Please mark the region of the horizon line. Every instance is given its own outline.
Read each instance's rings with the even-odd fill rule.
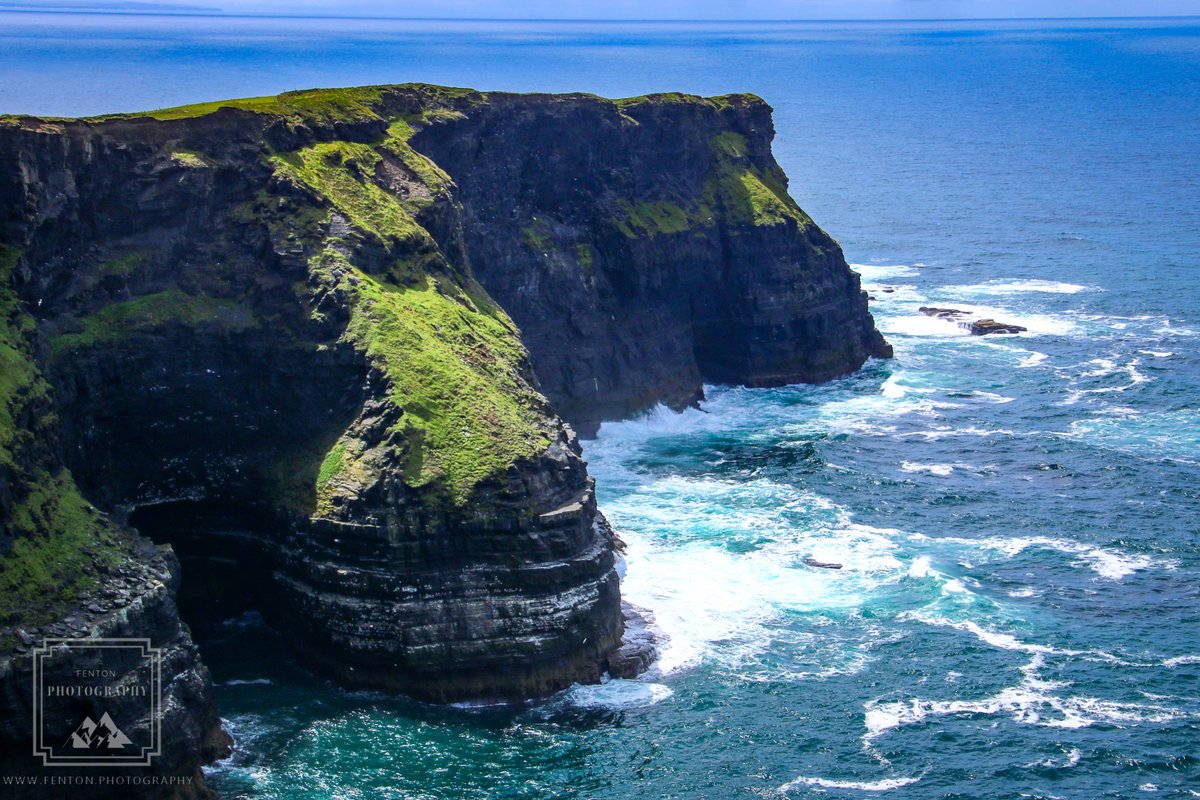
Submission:
[[[316,19],[460,22],[527,22],[586,23],[858,23],[885,22],[1052,22],[1085,21],[1183,20],[1200,19],[1200,14],[1168,15],[1050,16],[1046,17],[949,17],[941,18],[893,17],[829,18],[681,18],[498,17],[393,16],[332,14],[291,14],[188,10],[172,11],[168,9],[156,10],[92,9],[16,7],[0,3],[0,13],[79,15],[269,19]]]

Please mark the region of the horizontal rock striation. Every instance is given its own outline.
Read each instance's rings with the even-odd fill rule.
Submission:
[[[623,418],[661,402],[678,410],[702,397],[702,381],[763,386],[822,381],[857,370],[869,356],[888,356],[892,351],[874,327],[857,275],[848,268],[838,244],[811,221],[787,193],[787,179],[770,152],[774,132],[769,105],[751,94],[709,98],[662,94],[612,102],[591,96],[491,95],[487,103],[467,103],[412,138],[412,146],[431,157],[457,184],[467,223],[464,230],[475,276],[519,323],[543,388],[556,410],[583,433],[592,433],[603,419]]]
[[[176,610],[221,616],[257,607],[309,662],[349,686],[390,689],[433,701],[525,699],[644,666],[653,648],[647,634],[625,643],[612,531],[600,513],[575,434],[558,413],[585,429],[663,402],[678,408],[699,398],[702,379],[763,385],[829,379],[887,351],[839,249],[786,195],[786,181],[770,155],[770,109],[757,98],[665,96],[614,102],[588,96],[518,96],[414,85],[314,91],[90,120],[0,119],[0,739],[15,753],[27,727],[29,650],[39,637],[59,634],[148,636],[170,654],[172,677],[163,723],[170,750],[155,769],[198,778],[177,796],[206,796],[197,765],[224,752],[208,676]],[[175,547],[183,564],[184,585],[172,552],[146,542],[128,523]]]

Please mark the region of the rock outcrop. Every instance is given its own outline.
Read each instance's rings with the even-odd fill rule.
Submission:
[[[962,318],[970,316],[970,312],[958,309],[931,307],[919,307],[920,313],[939,319],[957,322],[959,327],[969,331],[972,335],[1015,334],[1028,331],[1026,327],[1010,323],[999,322],[989,318],[973,320],[966,320]]]
[[[677,407],[696,401],[704,380],[766,385],[833,378],[888,350],[837,247],[791,200],[770,153],[770,109],[757,98],[665,96],[614,102],[588,96],[513,96],[418,85],[310,92],[90,120],[0,119],[0,753],[26,750],[29,646],[51,634],[149,636],[171,655],[163,736],[173,751],[154,767],[162,775],[190,775],[224,748],[207,674],[175,608],[178,564],[133,528],[175,547],[183,561],[185,613],[228,613],[254,606],[289,636],[306,661],[347,685],[400,691],[432,701],[538,698],[578,681],[595,681],[613,664],[636,670],[649,642],[621,651],[623,621],[611,530],[600,514],[575,434],[555,411],[586,429],[662,402]],[[205,796],[200,778],[171,796]]]

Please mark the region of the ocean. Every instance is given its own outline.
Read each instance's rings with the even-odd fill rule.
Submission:
[[[607,424],[585,448],[602,508],[627,544],[624,595],[652,611],[667,639],[660,663],[644,678],[576,688],[529,708],[438,708],[383,695],[342,691],[304,671],[254,613],[199,633],[238,752],[207,772],[224,798],[594,798],[1073,798],[1200,798],[1200,109],[1200,19],[870,23],[582,23],[273,19],[0,13],[0,111],[68,115],[124,111],[308,87],[415,81],[519,91],[758,93],[776,108],[776,152],[800,204],[839,241],[873,297],[873,314],[897,355],[827,385],[753,390],[711,385],[703,409]],[[950,307],[1028,327],[1023,335],[978,337],[918,311],[921,306]],[[810,567],[804,558],[843,564],[841,571]]]

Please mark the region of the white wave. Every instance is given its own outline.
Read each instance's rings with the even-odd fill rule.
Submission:
[[[931,559],[927,556],[921,556],[914,559],[910,566],[907,574],[913,578],[923,578],[934,577],[941,574],[931,567]]]
[[[1196,664],[1200,664],[1200,655],[1186,655],[1166,659],[1162,661],[1162,665],[1172,669],[1182,665]]]
[[[798,488],[760,479],[745,482],[671,476],[651,481],[644,476],[616,497],[602,497],[602,508],[626,544],[622,593],[632,603],[651,609],[667,640],[656,667],[663,675],[709,660],[745,669],[779,637],[779,619],[796,612],[856,609],[877,586],[899,580],[907,566],[895,555],[902,532],[854,524],[844,508]],[[804,559],[841,564],[841,570],[813,569]],[[840,669],[859,669],[834,653],[828,665]],[[593,459],[599,476],[607,475],[608,463]],[[816,672],[806,665],[795,672],[811,678]]]
[[[899,615],[898,619],[909,619],[935,626],[948,627],[968,632],[987,644],[1004,650],[1017,651],[1038,655],[1083,655],[1084,651],[1058,649],[1048,645],[1025,643],[1010,634],[989,630],[970,620],[953,621],[920,612],[906,612]]]
[[[1101,577],[1113,580],[1120,580],[1127,576],[1155,565],[1155,561],[1148,556],[1128,554],[1090,544],[1050,537],[1033,536],[1029,537],[990,537],[978,539],[970,539],[958,537],[944,537],[937,541],[959,544],[970,547],[996,550],[1008,557],[1014,557],[1026,549],[1035,548],[1049,549],[1066,554],[1079,556],[1084,563]]]
[[[969,330],[959,327],[956,321],[927,316],[912,309],[912,313],[904,315],[886,316],[876,320],[879,330],[886,335],[900,335],[918,337],[971,337]]]
[[[1062,769],[1072,768],[1078,765],[1082,757],[1082,752],[1077,748],[1072,748],[1065,754],[1065,758],[1061,761],[1051,758],[1047,758],[1026,764],[1023,766],[1027,768],[1036,767],[1042,767]]]
[[[1078,333],[1080,329],[1079,325],[1069,314],[1037,313],[1018,311],[1009,308],[963,301],[951,298],[932,302],[939,305],[945,303],[965,314],[957,320],[944,320],[926,316],[913,309],[914,314],[936,322],[943,326],[960,330],[967,335],[971,335],[966,330],[959,328],[958,322],[992,318],[998,321],[1022,326],[1028,329],[1027,333],[1014,335],[971,337],[972,340],[992,344],[997,342],[1026,339],[1031,336],[1046,335],[1064,336]]]
[[[922,776],[912,777],[883,779],[875,781],[840,781],[808,776],[799,776],[794,780],[778,788],[780,792],[785,793],[802,786],[817,786],[825,788],[857,790],[871,792],[880,792],[898,788],[916,783],[920,780]]]
[[[656,704],[671,697],[674,691],[662,684],[635,680],[614,679],[602,684],[573,686],[564,693],[562,699],[573,707],[584,709],[600,709],[621,710],[648,706]]]
[[[935,426],[928,430],[910,432],[904,435],[921,437],[929,441],[935,441],[943,439],[964,436],[971,436],[984,438],[994,436],[1017,435],[1013,430],[1000,428],[996,429],[985,429],[972,426],[961,428],[954,428],[947,426]]]
[[[1015,398],[988,391],[980,390],[973,390],[971,394],[972,399],[979,399],[994,404],[1006,404],[1014,401]]]
[[[1153,332],[1159,335],[1166,336],[1189,337],[1197,335],[1197,330],[1184,327],[1177,327],[1170,319],[1164,319],[1161,323]]]
[[[1167,351],[1139,350],[1138,353],[1148,355],[1158,358],[1167,358],[1174,355],[1174,353]]]
[[[978,700],[931,700],[920,698],[889,702],[869,701],[864,707],[864,747],[871,748],[874,740],[894,729],[923,723],[930,718],[945,716],[1007,716],[1019,724],[1071,729],[1087,727],[1098,723],[1115,724],[1162,723],[1183,718],[1188,715],[1179,709],[1158,705],[1113,702],[1090,697],[1056,695],[1071,685],[1064,682],[1042,680],[1036,673],[1044,664],[1044,653],[1035,651],[1030,662],[1021,668],[1022,680],[1017,686],[1004,688],[995,694]]]
[[[904,461],[901,465],[901,469],[906,472],[915,473],[926,473],[943,477],[948,476],[954,471],[954,465],[946,464],[922,464],[914,462]]]
[[[465,700],[449,703],[450,707],[464,711],[474,711],[494,708],[507,707],[511,704],[504,701],[488,700]]]
[[[1096,288],[1083,285],[1063,282],[1033,279],[1026,280],[1005,280],[993,281],[980,284],[949,286],[943,287],[944,291],[960,294],[981,295],[1000,295],[1028,293],[1074,294]]]
[[[1090,445],[1140,455],[1174,459],[1188,463],[1195,463],[1200,457],[1200,412],[1188,408],[1176,411],[1102,417],[1074,421],[1064,436],[1078,439]]]
[[[876,586],[898,578],[904,571],[890,533],[840,520],[816,522],[808,530],[794,531],[786,521],[763,518],[762,535],[779,537],[750,552],[735,553],[711,541],[697,540],[684,544],[656,541],[643,524],[641,533],[618,524],[618,529],[627,546],[623,595],[632,603],[651,609],[667,640],[656,666],[663,675],[709,660],[740,666],[767,650],[778,636],[777,620],[790,612],[857,608]],[[676,505],[674,521],[659,519],[664,528],[688,526],[686,505]],[[803,564],[804,557],[843,565],[841,570],[814,569]],[[621,507],[605,506],[614,521],[627,519]],[[635,507],[645,510],[636,498],[629,501]]]
[[[1028,368],[1037,367],[1048,359],[1048,355],[1044,353],[1033,351],[1029,351],[1027,355],[1018,363],[1018,367],[1023,368]]]
[[[859,274],[864,280],[873,281],[884,279],[904,277],[915,277],[920,274],[920,270],[913,266],[905,265],[869,265],[850,263],[850,268]]]

